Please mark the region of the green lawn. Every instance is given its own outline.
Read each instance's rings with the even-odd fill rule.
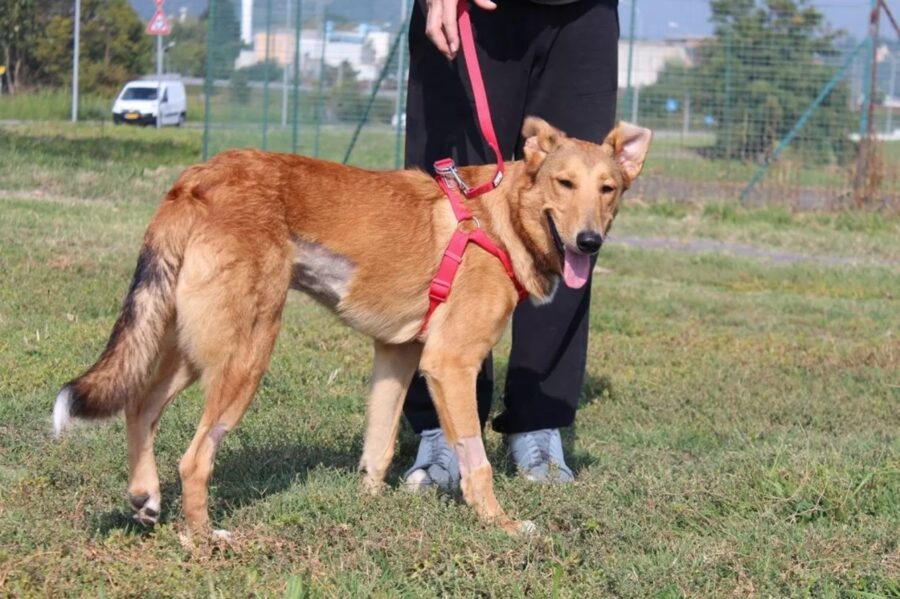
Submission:
[[[404,428],[386,494],[375,499],[357,495],[355,469],[361,445],[370,345],[303,296],[292,295],[272,364],[249,413],[220,450],[210,492],[214,522],[236,533],[230,545],[182,546],[177,460],[188,444],[202,408],[195,388],[176,401],[163,418],[157,449],[164,499],[163,524],[149,531],[130,524],[124,499],[127,473],[122,420],[78,428],[59,443],[51,438],[49,416],[57,389],[92,362],[103,348],[131,274],[146,222],[179,169],[196,158],[200,132],[34,126],[0,128],[0,431],[0,596],[367,597],[371,596],[652,597],[725,596],[900,597],[900,217],[888,212],[793,213],[780,207],[738,208],[731,203],[685,204],[626,202],[613,231],[623,238],[707,239],[814,257],[856,258],[856,267],[810,262],[777,263],[710,252],[657,251],[614,244],[604,247],[594,285],[588,375],[576,428],[565,435],[578,482],[567,486],[535,486],[509,474],[499,435],[486,433],[499,498],[510,514],[537,522],[538,535],[515,539],[480,524],[456,496],[411,495],[399,488],[398,476],[415,455],[415,438]],[[502,374],[509,339],[495,353]]]

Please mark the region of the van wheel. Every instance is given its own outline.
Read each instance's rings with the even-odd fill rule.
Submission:
[[[178,120],[176,124],[177,127],[181,127],[184,124],[186,120],[186,115],[185,113],[181,113]]]

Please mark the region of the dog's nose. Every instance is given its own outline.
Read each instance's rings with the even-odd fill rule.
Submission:
[[[585,253],[592,254],[596,252],[601,248],[603,241],[602,237],[599,233],[592,231],[581,231],[576,238],[576,244],[579,250]]]

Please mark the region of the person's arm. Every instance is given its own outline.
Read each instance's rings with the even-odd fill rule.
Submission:
[[[457,19],[457,5],[460,0],[427,0],[426,31],[427,37],[433,42],[437,49],[449,59],[453,59],[457,53],[460,44],[459,39]],[[484,10],[492,10],[496,9],[496,4],[490,0],[472,0],[475,5]]]

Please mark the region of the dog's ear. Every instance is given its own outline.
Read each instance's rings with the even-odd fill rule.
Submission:
[[[566,137],[563,132],[553,127],[542,119],[530,116],[525,119],[521,134],[525,140],[523,151],[528,172],[535,172],[540,166],[548,154],[557,148],[562,140]]]
[[[652,132],[647,129],[622,121],[608,135],[603,143],[610,146],[614,157],[621,166],[629,185],[640,173],[652,138]]]

